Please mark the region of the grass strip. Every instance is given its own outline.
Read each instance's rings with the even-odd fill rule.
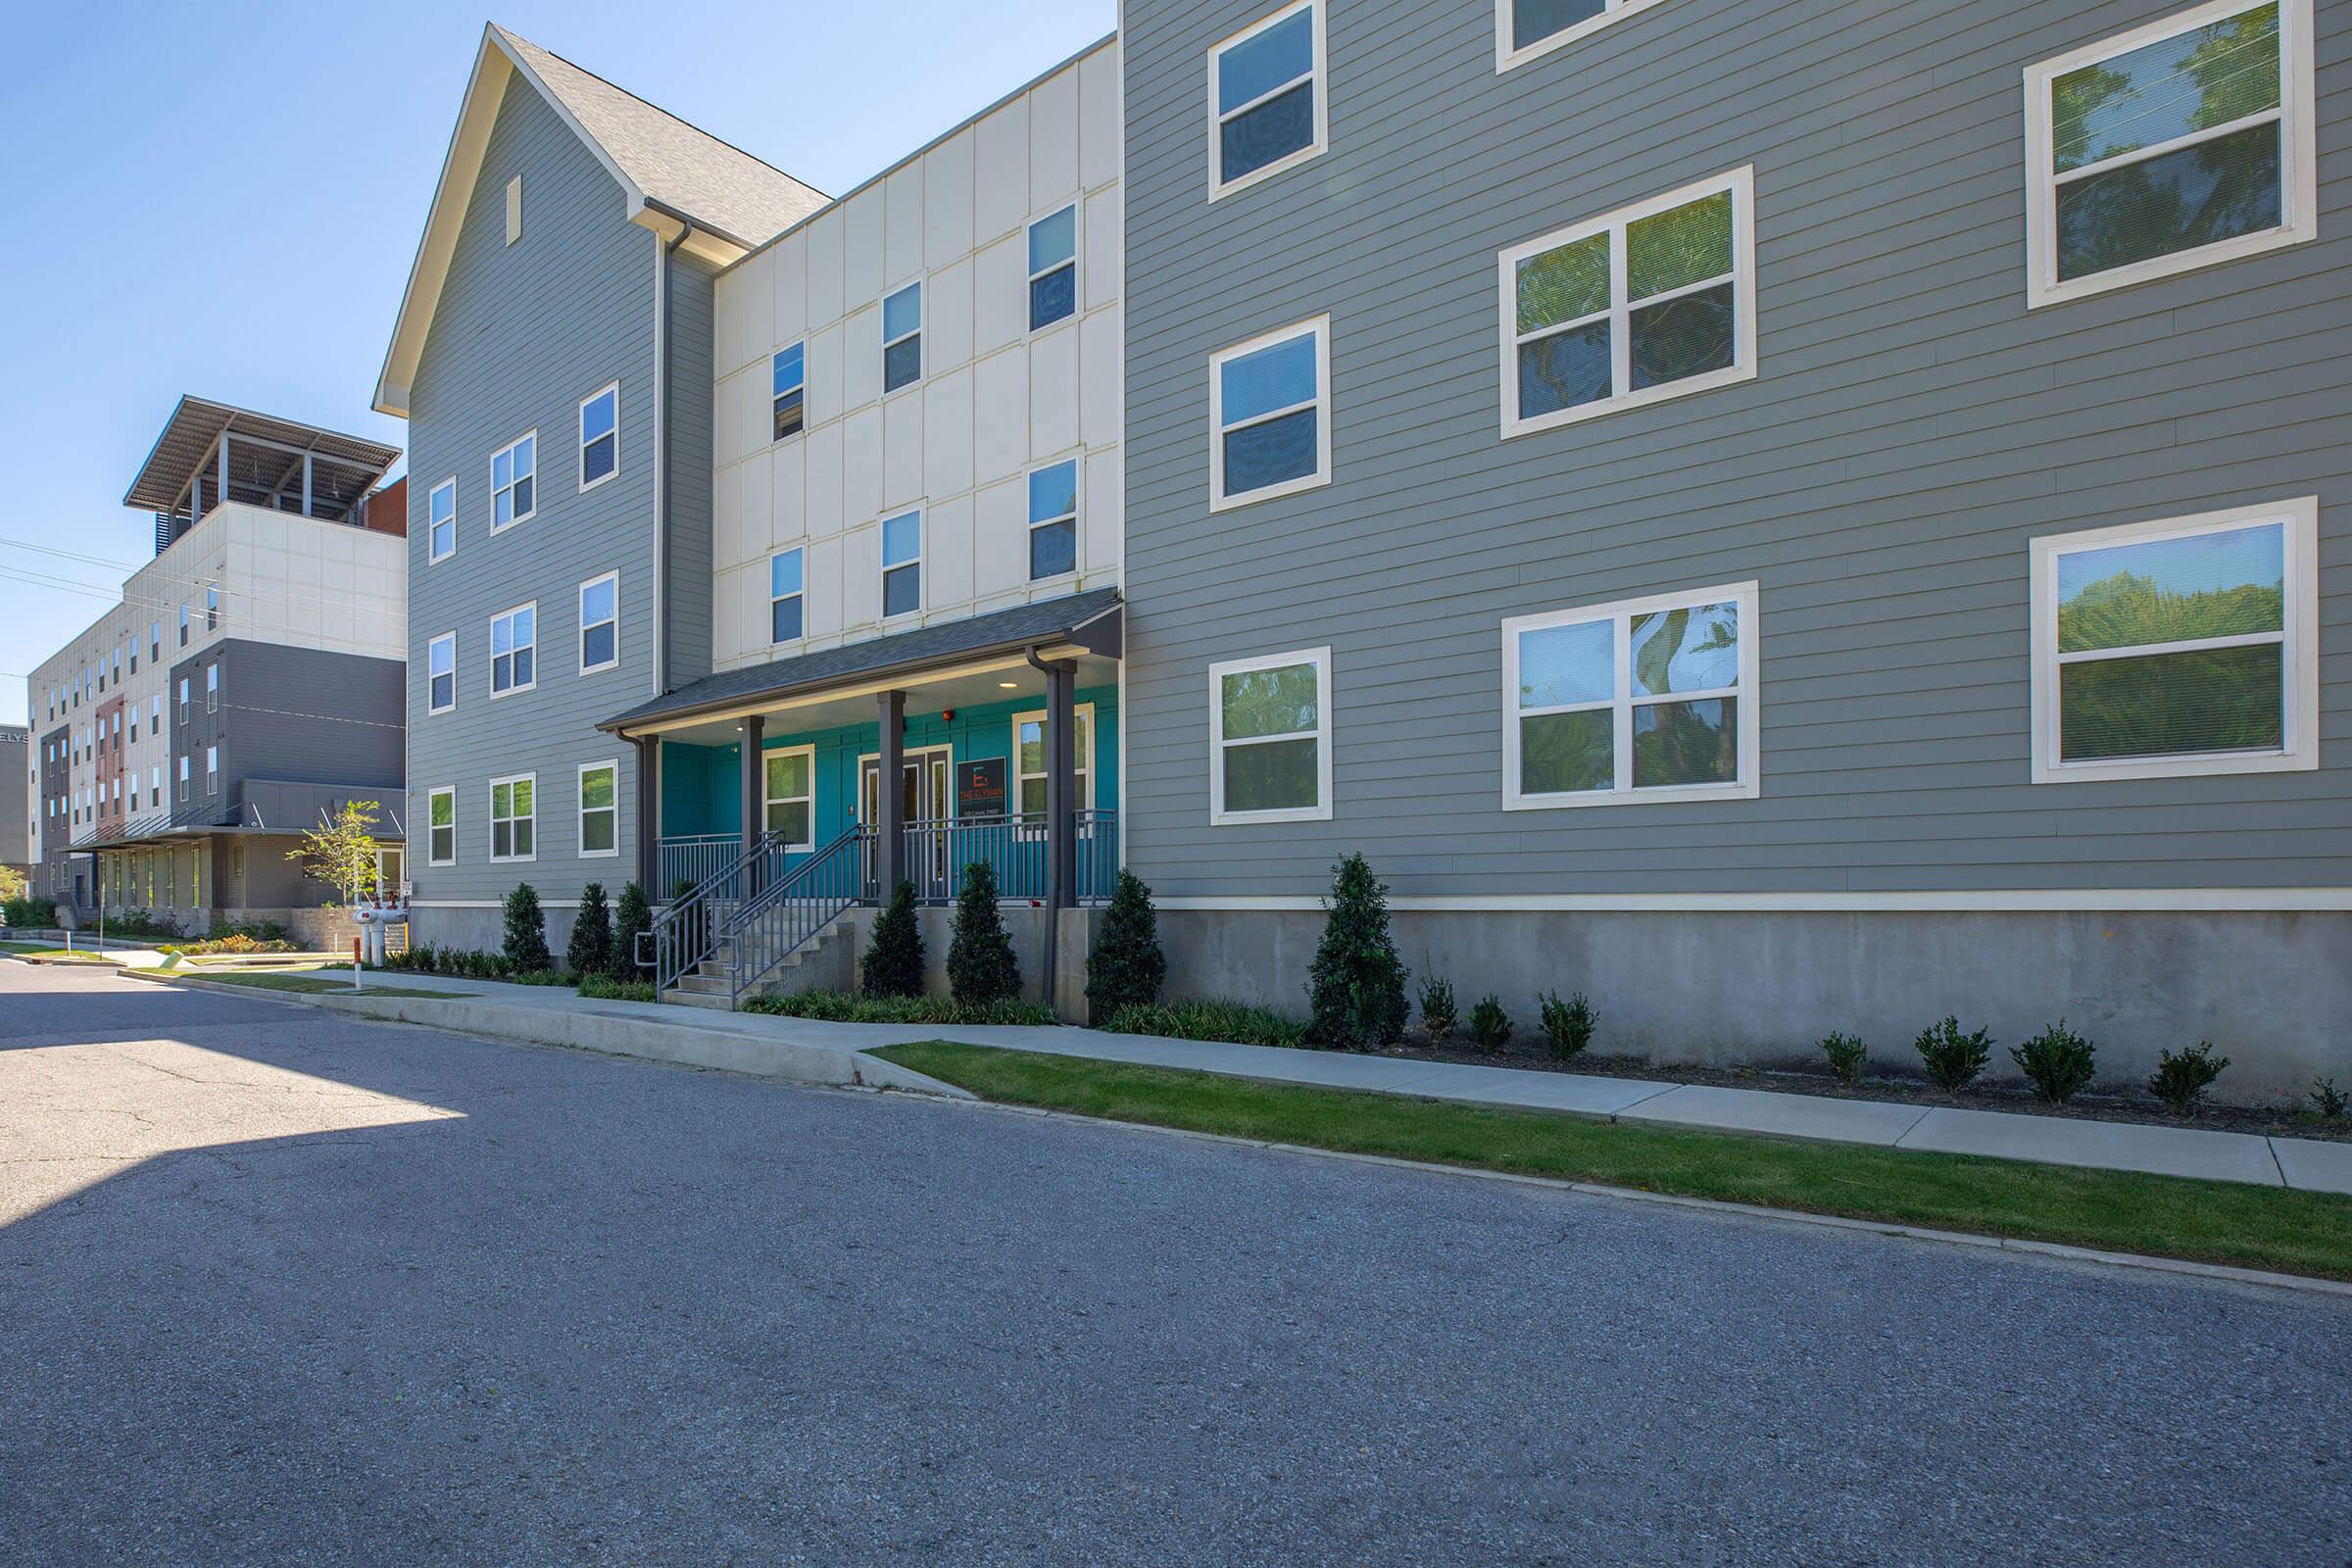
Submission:
[[[1555,1113],[1479,1107],[1405,1097],[1289,1084],[927,1041],[874,1053],[993,1101],[1164,1127],[1864,1219],[2352,1280],[2352,1198],[2306,1191],[1956,1155],[1626,1125]]]
[[[207,984],[243,986],[261,989],[305,993],[331,993],[371,997],[399,997],[434,1000],[466,1000],[469,994],[412,988],[370,987],[354,991],[346,970],[341,978],[328,978],[322,975],[275,973],[212,973],[201,976]]]

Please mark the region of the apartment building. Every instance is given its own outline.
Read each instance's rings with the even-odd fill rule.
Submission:
[[[30,880],[33,862],[30,849],[38,782],[29,728],[0,724],[0,863]]]
[[[389,354],[377,407],[410,418],[412,463],[410,808],[429,829],[413,868],[418,940],[495,946],[503,895],[532,882],[560,942],[585,883],[637,880],[665,900],[761,848],[774,881],[849,857],[854,894],[915,872],[935,900],[984,832],[1001,849],[1006,877],[1045,895],[1051,865],[1074,885],[1079,832],[1105,857],[1116,771],[1116,637],[1121,529],[1118,72],[1109,42],[1066,63],[834,200],[497,26],[486,32]],[[1054,774],[1055,735],[1072,755]]]
[[[2345,194],[2316,177],[2345,157],[2352,96],[2324,73],[2352,43],[2343,5],[1999,0],[1868,7],[1702,0],[1452,0],[1387,8],[1328,0],[1127,0],[1122,21],[1127,169],[1126,859],[1159,893],[1174,990],[1297,1004],[1334,859],[1360,849],[1391,887],[1406,961],[1529,1019],[1541,989],[1592,996],[1604,1049],[1730,1060],[1786,1055],[1839,1028],[1893,1052],[1947,1010],[2012,1041],[2064,1014],[2122,1071],[2206,1036],[2232,1055],[2240,1094],[2295,1094],[2345,1063],[2340,1019],[2352,1013],[2352,652]]]
[[[334,897],[284,858],[302,832],[354,799],[378,802],[383,880],[401,880],[406,565],[404,482],[379,485],[397,448],[188,396],[179,401],[123,501],[156,518],[156,556],[126,578],[120,600],[31,673],[27,699],[40,745],[34,759],[36,889],[83,912],[144,910],[192,930],[218,918],[291,920]]]

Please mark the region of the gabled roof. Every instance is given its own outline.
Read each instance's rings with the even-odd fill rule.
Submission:
[[[378,412],[406,417],[410,388],[505,89],[517,74],[539,91],[623,189],[623,217],[669,238],[685,227],[688,248],[722,266],[827,204],[823,193],[494,24],[486,26],[393,331],[373,404]]]

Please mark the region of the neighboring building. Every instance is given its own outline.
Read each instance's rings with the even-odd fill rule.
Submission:
[[[560,950],[585,882],[623,883],[639,862],[638,760],[597,721],[711,670],[710,318],[714,271],[823,205],[819,193],[494,25],[483,38],[388,351],[375,407],[410,420],[409,785],[423,849],[412,867],[416,941],[494,949],[501,938],[500,901],[522,880],[538,888]]]
[[[31,850],[38,780],[31,744],[31,732],[25,727],[0,725],[0,863],[30,879],[33,862]]]
[[[2352,150],[2352,87],[2315,93],[2314,64],[2352,43],[2345,8],[2279,5],[1960,0],[1938,7],[1456,0],[1408,7],[1128,0],[1123,17],[1127,151],[1127,861],[1159,895],[1173,990],[1297,1004],[1335,859],[1360,849],[1390,886],[1406,962],[1532,1021],[1542,989],[1592,996],[1604,1049],[1714,1061],[1804,1055],[1830,1030],[1858,1031],[1888,1055],[1948,1010],[2012,1042],[2064,1014],[2121,1074],[2208,1036],[2231,1054],[2239,1096],[2295,1095],[2345,1060],[2352,953],[2352,553],[2345,192],[2315,177]]]
[[[218,918],[289,920],[334,896],[284,858],[302,832],[353,800],[378,801],[385,881],[400,880],[406,579],[403,483],[376,488],[397,448],[193,398],[182,398],[124,501],[157,516],[157,557],[125,579],[122,600],[32,673],[27,701],[42,741],[34,760],[39,808],[32,815],[37,888],[85,913],[147,910],[190,930]]]

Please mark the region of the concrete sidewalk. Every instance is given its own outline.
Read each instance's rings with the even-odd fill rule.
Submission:
[[[1621,1078],[1114,1034],[1071,1027],[864,1025],[583,999],[568,989],[473,982],[393,972],[369,972],[369,989],[463,992],[463,1001],[301,994],[302,999],[384,1018],[822,1083],[898,1087],[962,1096],[963,1092],[869,1054],[881,1047],[933,1040],[1509,1108],[1544,1110],[1639,1124],[1934,1152],[2352,1194],[2352,1144],[2199,1129],[1906,1104]]]

